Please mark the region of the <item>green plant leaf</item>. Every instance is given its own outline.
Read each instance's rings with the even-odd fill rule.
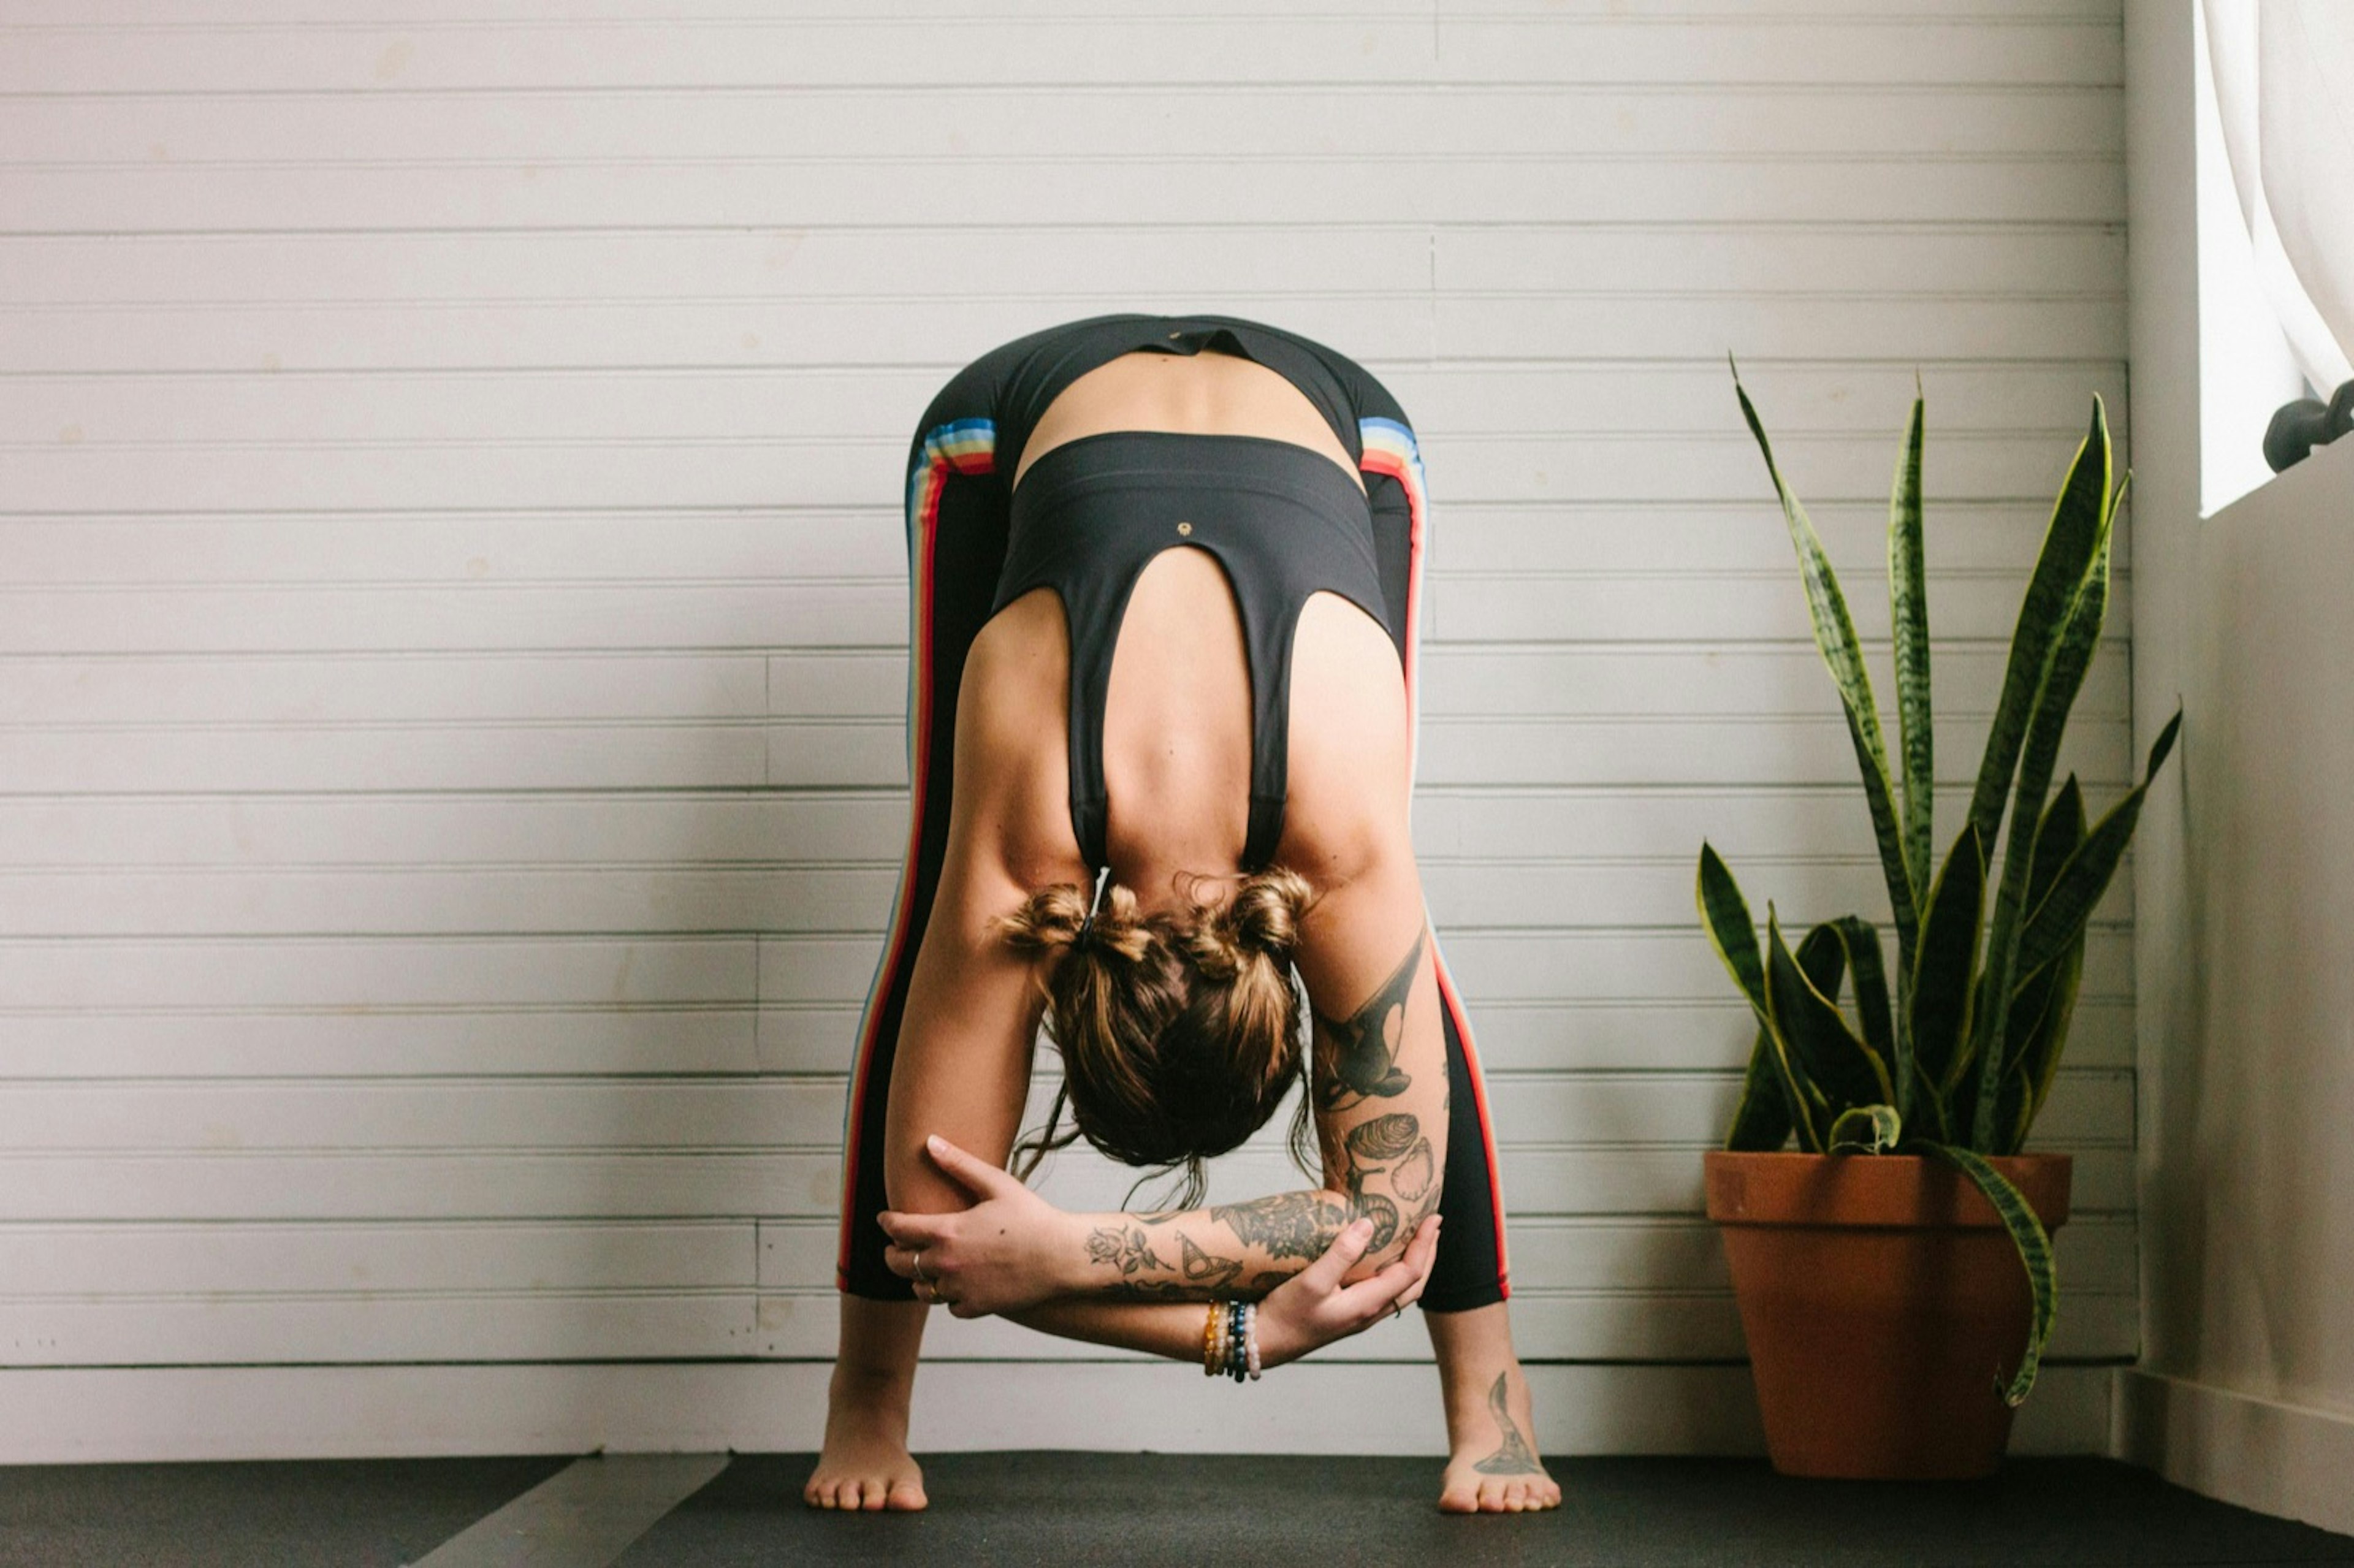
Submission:
[[[2005,1081],[2007,1100],[2014,1080],[2024,1093],[2021,1104],[2007,1117],[2004,1107],[1998,1106],[1997,1128],[2006,1129],[1997,1141],[1996,1153],[2018,1153],[2050,1092],[2067,1035],[2082,975],[2084,938],[2081,927],[2075,938],[2062,954],[2038,970],[2016,999],[2007,1053],[2010,1060]]]
[[[2171,749],[2182,717],[2179,707],[2152,745],[2143,779],[2087,832],[2080,832],[2078,842],[2068,845],[2040,898],[2032,898],[2020,943],[2017,969],[2021,977],[2031,976],[2081,934],[2112,879],[2137,823],[2137,815],[2151,782]],[[2040,863],[2046,855],[2040,837],[2036,854]]]
[[[1900,1043],[1892,1033],[1892,1015],[1877,929],[1861,916],[1846,915],[1832,921],[1852,975],[1858,1014],[1865,1042],[1882,1061],[1888,1064],[1899,1094],[1898,1110],[1903,1114]],[[1818,979],[1818,988],[1832,997],[1838,994],[1837,980],[1826,985]],[[1806,967],[1806,944],[1802,941],[1799,955],[1802,967]]]
[[[1996,1115],[1995,1153],[2005,1155],[2015,1154],[2024,1139],[2027,1123],[2031,1114],[2031,1087],[2022,1068],[2015,1063],[2006,1070]]]
[[[1977,1064],[1979,1079],[1969,1144],[1980,1151],[1992,1148],[2008,1017],[2014,987],[2027,876],[2032,858],[2034,832],[2043,814],[2046,792],[2071,709],[2094,656],[2107,602],[2110,532],[2107,517],[2101,518],[2092,561],[2080,593],[2051,649],[2019,763],[2009,833],[1988,943],[1986,966],[1990,977],[1982,995],[1987,1006],[1973,1021],[1973,1043],[1981,1054]]]
[[[1840,694],[1861,778],[1903,952],[1911,952],[1918,917],[1917,894],[1905,859],[1903,833],[1895,811],[1887,753],[1866,666],[1842,591],[1813,524],[1780,475],[1760,420],[1734,369],[1736,391],[1744,417],[1763,455],[1801,567],[1816,640]]]
[[[1925,407],[1916,375],[1916,391],[1891,493],[1888,542],[1891,607],[1902,768],[1903,844],[1911,887],[1925,889],[1932,876],[1934,759],[1929,630],[1926,600],[1922,498]]]
[[[1988,849],[1997,842],[2004,805],[2043,678],[2050,648],[2074,603],[2108,518],[2110,449],[2102,400],[2094,396],[2090,429],[2077,450],[2052,513],[2010,644],[2004,683],[1972,798],[1969,820]]]
[[[1703,839],[1696,877],[1695,898],[1704,926],[1717,954],[1762,1021],[1766,1013],[1765,974],[1755,926],[1744,895],[1720,854]]]
[[[1958,1169],[1983,1192],[2003,1221],[2027,1272],[2032,1301],[2030,1338],[2020,1365],[2007,1385],[1999,1375],[1996,1380],[1997,1392],[2011,1407],[2020,1404],[2032,1388],[2056,1312],[2056,1279],[2049,1235],[2022,1194],[1988,1161],[1976,1153],[1942,1142],[1914,1140],[1907,1148],[1942,1160]]]
[[[2036,829],[2027,894],[2027,906],[2031,912],[2048,893],[2064,862],[2084,839],[2086,820],[2080,783],[2072,771],[2053,796]]]
[[[1758,1027],[1745,1071],[1741,1098],[1723,1146],[1727,1150],[1772,1151],[1782,1150],[1794,1129],[1788,1090],[1784,1084],[1781,1066],[1771,1032],[1763,1023]]]
[[[1876,1154],[1893,1150],[1901,1139],[1902,1119],[1895,1107],[1882,1104],[1851,1107],[1839,1115],[1830,1127],[1829,1153],[1851,1153]]]
[[[1773,1021],[1766,995],[1757,934],[1744,895],[1722,858],[1704,839],[1694,893],[1704,927],[1719,956],[1750,1003],[1760,1028],[1727,1147],[1755,1148],[1771,1136],[1770,1149],[1779,1149],[1784,1139],[1772,1135],[1775,1116],[1758,1091],[1766,1067],[1780,1086],[1785,1131],[1796,1133],[1802,1150],[1821,1153],[1819,1106],[1809,1103],[1808,1091]]]
[[[1935,1102],[1934,1117],[1942,1122],[1955,1086],[1967,1068],[1966,1053],[1984,889],[1984,857],[1975,825],[1966,824],[1956,838],[1931,889],[1910,994],[1913,1013],[1911,1035],[1918,1080]],[[1922,1109],[1916,1105],[1912,1115],[1917,1125]],[[1950,1127],[1939,1127],[1940,1136],[1950,1136]]]
[[[1773,1034],[1761,1023],[1745,1071],[1742,1096],[1725,1147],[1731,1150],[1777,1151],[1795,1128],[1790,1106],[1794,1088],[1786,1084]],[[1819,991],[1836,996],[1842,982],[1848,946],[1830,930],[1819,927],[1808,932],[1797,949],[1797,963]]]
[[[1832,1113],[1855,1105],[1890,1102],[1894,1099],[1885,1064],[1848,1025],[1833,997],[1820,989],[1785,946],[1772,906],[1769,901],[1766,957],[1768,1008],[1800,1081],[1812,1086]],[[1806,942],[1823,941],[1840,951],[1836,926],[1827,922],[1809,929]]]

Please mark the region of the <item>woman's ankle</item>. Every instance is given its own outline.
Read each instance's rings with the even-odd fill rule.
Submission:
[[[913,1373],[907,1369],[864,1366],[846,1361],[837,1361],[830,1380],[829,1396],[836,1405],[846,1402],[882,1407],[895,1407],[904,1413],[912,1403]]]

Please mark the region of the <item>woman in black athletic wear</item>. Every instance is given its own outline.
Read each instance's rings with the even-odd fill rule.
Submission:
[[[823,1507],[922,1508],[922,1479],[905,1446],[913,1377],[928,1305],[1180,1358],[1244,1379],[1420,1302],[1439,1359],[1452,1449],[1440,1506],[1462,1511],[1552,1507],[1560,1494],[1534,1456],[1529,1392],[1510,1340],[1502,1210],[1486,1097],[1464,1012],[1428,920],[1408,831],[1426,522],[1418,453],[1403,409],[1362,366],[1298,334],[1234,317],[1119,314],[1068,323],[1012,341],[969,365],[931,402],[909,459],[911,832],[896,906],[862,1023],[847,1111],[841,1254],[842,1332],[824,1451],[805,1496]],[[1007,1173],[1043,1014],[1066,1078],[1031,1158],[1079,1136],[1119,1161],[1186,1172],[1177,1207],[1150,1213],[1064,1213]],[[1294,1151],[1321,1150],[1321,1186],[1202,1209],[1202,1161],[1246,1139],[1304,1078]],[[1294,967],[1306,985],[1313,1037],[1305,1052]]]

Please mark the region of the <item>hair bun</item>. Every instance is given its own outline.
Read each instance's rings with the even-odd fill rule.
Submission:
[[[1313,892],[1306,878],[1287,867],[1274,866],[1247,877],[1238,887],[1227,910],[1225,922],[1238,944],[1263,952],[1279,963],[1288,962],[1298,943],[1299,919],[1313,900]]]
[[[1065,949],[1094,954],[1108,952],[1132,961],[1143,956],[1149,939],[1137,913],[1137,898],[1132,891],[1115,883],[1108,886],[1101,907],[1089,916],[1092,890],[1067,882],[1039,888],[1013,911],[992,921],[991,928],[1017,951],[1036,955]]]

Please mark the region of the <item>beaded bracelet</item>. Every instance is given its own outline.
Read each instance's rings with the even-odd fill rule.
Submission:
[[[1204,1372],[1206,1376],[1226,1375],[1236,1382],[1259,1379],[1261,1372],[1260,1351],[1256,1335],[1257,1304],[1239,1300],[1226,1303],[1210,1302],[1205,1318],[1204,1339]]]
[[[1204,1374],[1214,1377],[1223,1373],[1229,1352],[1229,1319],[1223,1303],[1214,1303],[1210,1305],[1208,1331],[1209,1348],[1205,1355]]]

